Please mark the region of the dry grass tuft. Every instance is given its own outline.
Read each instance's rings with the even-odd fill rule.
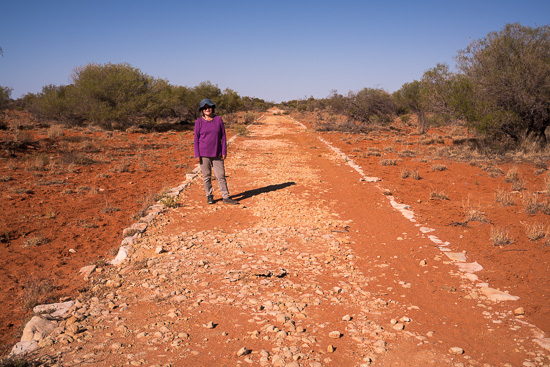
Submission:
[[[487,172],[488,176],[493,178],[498,177],[504,173],[500,168],[491,166],[483,169]]]
[[[28,158],[26,162],[26,169],[29,171],[44,171],[47,169],[49,162],[49,157],[47,154],[41,153],[32,153]]]
[[[522,178],[518,177],[518,178],[512,181],[511,189],[514,191],[521,191],[525,189],[525,182]]]
[[[491,227],[491,234],[490,238],[494,246],[499,246],[506,245],[514,243],[513,242],[510,236],[508,229],[504,227]]]
[[[24,243],[22,246],[23,248],[40,246],[41,245],[46,244],[50,241],[45,237],[41,235],[36,236],[25,239]]]
[[[442,191],[432,191],[430,194],[430,199],[439,200],[450,200],[450,198]]]
[[[27,281],[24,285],[24,290],[21,298],[23,309],[27,310],[31,309],[37,305],[47,303],[52,300],[52,293],[55,288],[52,283],[48,280],[38,280],[34,279]]]
[[[475,206],[471,205],[470,203],[470,199],[469,197],[465,204],[464,202],[463,205],[465,219],[467,222],[472,221],[476,221],[484,223],[487,222],[487,218],[485,214],[481,209],[481,205]]]
[[[48,130],[47,133],[47,137],[53,140],[61,137],[64,135],[63,128],[61,125],[55,124],[57,125],[51,125]]]
[[[385,166],[395,166],[397,162],[396,159],[381,159],[380,161],[380,165]]]
[[[433,171],[443,171],[447,169],[446,165],[438,164],[434,164],[434,166],[433,164],[431,168],[432,170]]]
[[[505,176],[505,181],[511,183],[519,178],[518,169],[516,166],[512,166],[507,172]]]
[[[540,207],[538,200],[538,195],[539,194],[535,193],[526,192],[522,197],[522,203],[527,214],[533,215],[537,213]]]
[[[513,194],[503,189],[498,188],[496,192],[495,193],[495,202],[499,203],[503,206],[509,206],[514,205],[514,199]]]
[[[416,169],[412,171],[411,170],[410,177],[416,180],[420,180],[422,178],[419,173],[417,169]]]
[[[530,224],[522,222],[523,226],[524,225],[527,238],[531,241],[536,241],[541,239],[545,237],[547,232],[544,224],[538,223],[536,222],[532,224]]]
[[[406,149],[404,150],[403,150],[398,153],[398,157],[415,157],[416,155],[416,153],[415,152],[411,150]]]
[[[405,168],[401,170],[400,174],[402,179],[406,179],[406,178],[410,177],[414,179],[419,180],[421,179],[421,177],[417,169],[413,170],[410,170],[406,168]]]

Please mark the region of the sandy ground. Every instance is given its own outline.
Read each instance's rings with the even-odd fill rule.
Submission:
[[[355,136],[311,132],[308,121],[300,121],[279,113],[269,113],[251,127],[249,137],[237,137],[230,145],[230,154],[226,163],[230,190],[239,205],[206,205],[200,177],[190,178],[179,197],[179,206],[162,212],[135,241],[127,259],[118,266],[99,266],[89,279],[88,291],[77,296],[77,302],[37,351],[49,364],[67,366],[88,363],[108,366],[113,365],[232,366],[236,365],[297,366],[409,366],[413,365],[454,366],[541,366],[550,364],[548,345],[548,249],[541,244],[522,241],[519,234],[511,248],[490,245],[488,231],[501,220],[494,202],[494,183],[485,194],[472,190],[504,177],[488,177],[481,166],[445,161],[446,171],[431,171],[432,162],[401,158],[398,167],[380,166],[380,157],[363,154],[370,147],[394,146],[387,154],[398,154],[400,150],[389,136],[379,140],[359,139]],[[491,221],[464,223],[461,195],[471,193]],[[420,170],[423,179],[414,181],[399,177],[402,167]],[[433,201],[428,197],[434,186],[444,190],[451,200]],[[379,177],[381,181],[369,182],[372,177]]]

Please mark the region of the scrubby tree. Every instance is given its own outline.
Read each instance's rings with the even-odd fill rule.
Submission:
[[[550,26],[528,27],[516,23],[506,25],[500,32],[492,32],[480,39],[472,42],[458,54],[457,61],[458,66],[468,81],[471,89],[473,109],[467,111],[467,116],[473,127],[488,137],[499,138],[504,134],[517,143],[526,138],[532,139],[542,146],[547,145],[546,130],[550,123]]]
[[[231,89],[226,88],[221,95],[219,99],[219,109],[220,113],[234,113],[243,109],[243,104],[241,98],[237,93],[237,92]]]
[[[146,105],[143,111],[141,111],[145,124],[155,124],[159,119],[173,116],[172,106],[176,103],[177,96],[174,92],[174,88],[170,85],[168,81],[163,79],[153,79],[150,83],[148,93],[147,91]]]
[[[350,98],[341,94],[336,90],[331,90],[326,102],[327,107],[330,108],[331,112],[337,114],[347,114],[350,107]]]
[[[190,109],[190,113],[193,120],[197,119],[200,115],[199,106],[200,108],[200,102],[202,99],[209,98],[219,107],[219,99],[221,95],[221,91],[219,87],[213,84],[209,81],[205,81],[196,86],[191,89],[192,93],[189,95]]]
[[[154,84],[154,79],[128,64],[108,64],[102,65],[91,63],[83,67],[78,67],[73,71],[72,76],[74,87],[72,97],[79,101],[75,106],[79,115],[83,116],[86,120],[95,122],[108,129],[124,127],[137,123],[139,117],[147,108],[151,94],[151,89]]]
[[[401,86],[401,88],[392,95],[396,104],[396,109],[399,114],[412,113],[417,114],[418,118],[418,131],[422,133],[426,132],[429,127],[425,111],[426,108],[423,100],[422,87],[422,82],[415,80],[412,82],[406,83]]]
[[[392,121],[396,111],[396,107],[392,96],[387,92],[381,89],[373,88],[365,88],[356,94],[351,94],[351,106],[349,110],[350,116],[356,120],[365,123],[372,123],[376,122],[383,123],[388,123]]]
[[[9,107],[10,104],[12,100],[11,101],[11,96],[12,88],[1,86],[0,87],[0,111],[2,111]]]
[[[7,87],[4,87],[0,86],[0,129],[5,129],[7,126],[4,120],[5,116],[5,112],[4,111],[8,108],[12,101],[10,97],[11,95],[12,89]]]
[[[43,87],[40,93],[36,95],[31,93],[28,94],[23,97],[24,104],[26,109],[33,113],[35,117],[41,120],[53,120],[61,122],[67,122],[74,123],[83,121],[75,112],[74,103],[70,98],[72,85],[66,86],[58,86],[51,84]]]

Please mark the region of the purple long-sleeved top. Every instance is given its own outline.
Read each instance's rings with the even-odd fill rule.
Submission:
[[[213,120],[209,121],[206,120],[202,117],[198,118],[195,123],[194,134],[194,148],[195,158],[204,157],[218,157],[227,155],[226,136],[224,124],[222,118],[219,116],[215,116]]]

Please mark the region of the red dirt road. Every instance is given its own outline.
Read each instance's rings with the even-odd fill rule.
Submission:
[[[273,111],[250,128],[250,137],[238,137],[230,146],[226,164],[231,194],[241,205],[206,205],[199,176],[180,195],[180,206],[159,216],[133,246],[128,259],[118,267],[107,267],[92,276],[91,295],[82,294],[72,314],[79,324],[79,333],[70,335],[68,321],[62,321],[52,344],[39,351],[40,355],[55,356],[56,362],[67,366],[84,362],[99,365],[123,364],[220,366],[242,364],[285,366],[415,366],[549,365],[550,361],[547,348],[548,248],[532,245],[531,251],[518,251],[515,263],[504,267],[509,251],[487,244],[489,223],[473,223],[451,227],[447,221],[461,221],[452,187],[470,182],[473,171],[463,171],[461,165],[446,161],[449,176],[439,175],[432,181],[428,171],[418,183],[395,178],[400,170],[374,164],[370,157],[355,160],[337,154],[315,133],[289,117]],[[356,155],[375,142],[367,141],[346,144],[346,135],[324,134],[323,140],[351,155]],[[429,202],[430,185],[442,185],[441,177],[449,179],[443,187],[451,198],[450,204]],[[498,302],[488,298],[490,289],[500,289],[499,296],[520,296],[519,300]],[[524,274],[527,268],[539,274],[530,281],[511,281],[509,274]],[[381,182],[365,182],[351,163],[360,164],[366,177],[380,176]],[[481,265],[482,269],[461,270],[461,263]],[[475,179],[478,187],[486,181],[478,167]],[[526,310],[525,316],[513,313],[519,306]],[[399,164],[419,164],[411,159]],[[399,210],[399,202],[411,205]],[[492,210],[484,210],[493,222]]]

